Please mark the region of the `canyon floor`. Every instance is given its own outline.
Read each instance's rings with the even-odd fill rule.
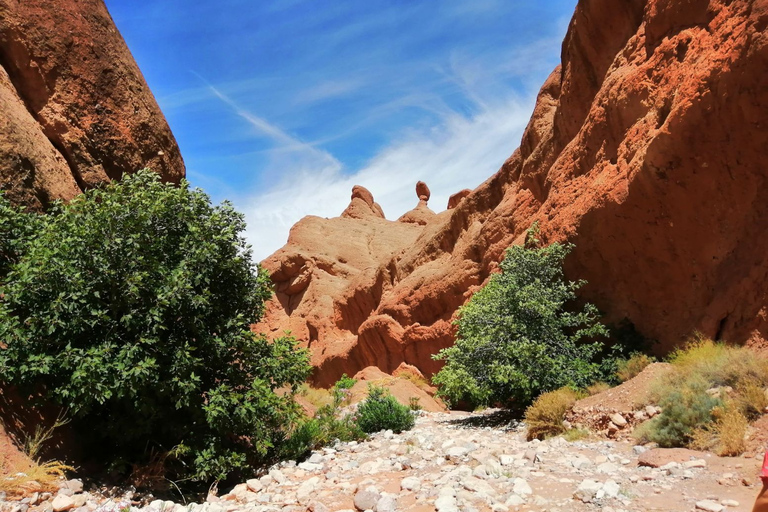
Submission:
[[[627,442],[593,438],[570,442],[561,437],[540,441],[525,441],[525,426],[505,418],[500,411],[474,413],[421,413],[413,430],[399,434],[383,431],[360,443],[342,443],[314,452],[305,462],[283,462],[258,479],[250,480],[217,497],[210,496],[207,503],[186,505],[157,500],[141,508],[145,512],[248,512],[415,511],[421,512],[548,511],[749,511],[758,491],[760,459],[751,457],[720,458],[712,454],[679,449],[647,449]],[[37,502],[0,502],[0,510],[7,512],[43,512],[71,510],[78,512],[122,512],[129,502],[109,501],[79,489],[76,481],[75,492],[65,486],[58,496],[44,496]],[[134,504],[132,512],[141,510]]]

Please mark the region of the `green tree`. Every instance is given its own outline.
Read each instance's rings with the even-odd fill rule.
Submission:
[[[151,453],[169,453],[169,475],[200,480],[219,479],[264,460],[300,413],[290,393],[277,393],[278,388],[293,390],[309,375],[308,355],[289,337],[269,342],[248,328],[261,317],[271,292],[267,273],[255,264],[243,237],[244,217],[227,203],[213,207],[207,195],[183,182],[178,186],[161,183],[156,175],[146,169],[100,189],[89,191],[66,204],[55,206],[4,281],[0,306],[0,337],[8,347],[0,352],[0,374],[5,381],[22,386],[44,386],[48,397],[69,410],[76,427],[93,441],[102,457],[130,463],[144,463]]]
[[[602,344],[590,340],[607,335],[607,330],[598,320],[598,310],[589,303],[576,312],[565,308],[576,298],[575,292],[584,282],[566,281],[563,271],[563,262],[573,245],[554,243],[546,247],[539,247],[535,227],[528,231],[526,246],[511,246],[501,264],[501,272],[492,276],[490,280],[459,312],[457,321],[458,331],[455,345],[439,352],[433,357],[445,360],[445,367],[432,379],[440,388],[440,394],[453,403],[464,401],[474,406],[497,404],[527,406],[538,394],[566,386],[583,387],[593,382],[599,374],[599,366],[595,361]]]
[[[0,280],[8,273],[12,265],[17,262],[26,249],[29,242],[39,230],[41,224],[44,220],[44,216],[25,212],[23,208],[16,207],[11,204],[2,192],[0,192]]]

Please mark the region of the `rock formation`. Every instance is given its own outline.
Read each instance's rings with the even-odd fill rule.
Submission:
[[[567,239],[577,244],[565,268],[570,277],[589,280],[581,295],[605,311],[607,322],[628,322],[642,335],[659,341],[658,350],[667,350],[697,331],[713,338],[741,342],[766,340],[768,333],[768,179],[765,150],[768,145],[768,0],[580,0],[562,46],[562,63],[545,82],[519,148],[485,184],[451,203],[454,207],[416,224],[375,219],[303,219],[293,228],[288,244],[264,262],[277,286],[277,296],[259,329],[277,333],[287,326],[312,349],[316,383],[326,384],[373,364],[388,373],[405,361],[429,376],[440,366],[429,355],[453,342],[452,320],[456,311],[489,276],[512,243],[520,243],[526,229],[539,220],[543,243]],[[304,279],[299,291],[288,292],[296,281]]]
[[[184,165],[175,140],[143,77],[115,26],[102,0],[23,0],[0,0],[0,164],[0,189],[7,190],[10,200],[38,209],[54,199],[70,199],[84,189],[148,166],[168,181],[177,182],[185,175]]]
[[[398,220],[398,222],[409,223],[424,225],[428,224],[436,215],[428,206],[428,201],[431,194],[429,189],[425,182],[419,181],[416,185],[416,194],[419,199],[418,205],[412,210],[402,215]]]

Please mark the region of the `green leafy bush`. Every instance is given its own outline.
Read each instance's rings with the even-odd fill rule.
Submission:
[[[350,389],[356,384],[357,380],[353,378],[348,376],[345,372],[335,384],[333,388],[335,392],[336,391],[340,391]]]
[[[222,479],[232,472],[245,471],[265,458],[301,414],[290,394],[309,374],[307,352],[297,349],[292,338],[280,338],[271,342],[250,332],[249,326],[258,320],[271,293],[267,274],[254,263],[243,237],[244,218],[227,203],[213,207],[207,195],[183,182],[178,186],[162,184],[154,173],[145,170],[58,206],[38,224],[36,233],[4,280],[0,308],[0,337],[8,347],[0,352],[0,376],[17,386],[43,386],[49,398],[68,409],[79,431],[85,433],[100,458],[141,465],[152,452],[170,453],[169,476],[201,480]],[[289,393],[275,393],[278,388],[287,388]]]
[[[415,425],[415,419],[409,408],[399,403],[397,399],[380,387],[369,385],[367,398],[359,404],[357,412],[357,425],[366,433],[371,433],[383,430],[391,430],[396,433],[409,430]]]
[[[306,418],[301,421],[281,448],[280,453],[281,458],[297,460],[311,451],[330,444],[337,440],[344,442],[364,439],[366,435],[357,424],[353,416],[342,412],[342,406],[349,404],[349,390],[357,381],[348,377],[344,374],[331,390],[332,402],[319,408],[313,418]]]
[[[607,329],[598,322],[597,308],[587,303],[581,310],[573,312],[565,308],[576,298],[575,291],[584,283],[567,281],[563,274],[563,261],[573,246],[554,243],[544,248],[536,247],[535,229],[529,230],[527,245],[509,248],[499,272],[460,310],[457,322],[458,330],[456,345],[439,352],[434,358],[446,360],[444,368],[433,378],[433,383],[439,386],[439,394],[452,403],[465,402],[473,406],[498,404],[524,406],[540,393],[567,386],[585,388],[600,377],[600,368],[595,359],[601,348],[599,343],[586,341],[607,334]]]
[[[706,393],[707,387],[703,381],[689,382],[682,388],[669,389],[660,402],[663,413],[641,426],[636,432],[636,437],[642,442],[655,442],[662,447],[674,447],[685,446],[691,441],[695,428],[713,422],[713,408],[723,405],[721,400]]]

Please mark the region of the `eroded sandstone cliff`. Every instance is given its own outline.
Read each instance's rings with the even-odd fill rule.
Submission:
[[[373,209],[373,199],[363,202],[372,214],[333,219],[305,218],[293,228],[287,245],[265,261],[278,291],[259,329],[274,334],[288,328],[312,349],[316,383],[324,385],[371,365],[390,373],[403,361],[430,375],[440,367],[429,356],[453,342],[452,320],[456,311],[496,268],[507,246],[520,242],[524,231],[538,219],[543,241],[570,240],[577,246],[567,263],[568,275],[590,281],[581,294],[604,310],[608,322],[630,321],[642,335],[659,341],[660,351],[675,346],[695,331],[736,342],[759,341],[767,338],[768,240],[768,125],[768,0],[580,0],[562,47],[562,63],[545,82],[520,146],[495,175],[473,191],[455,194],[447,210],[435,215],[424,203],[395,223],[384,219]]]
[[[152,94],[110,16],[102,0],[0,0],[0,189],[6,190],[11,200],[38,209],[54,199],[69,199],[84,189],[148,166],[162,175],[165,180],[175,182],[184,177],[185,169],[177,144]]]

